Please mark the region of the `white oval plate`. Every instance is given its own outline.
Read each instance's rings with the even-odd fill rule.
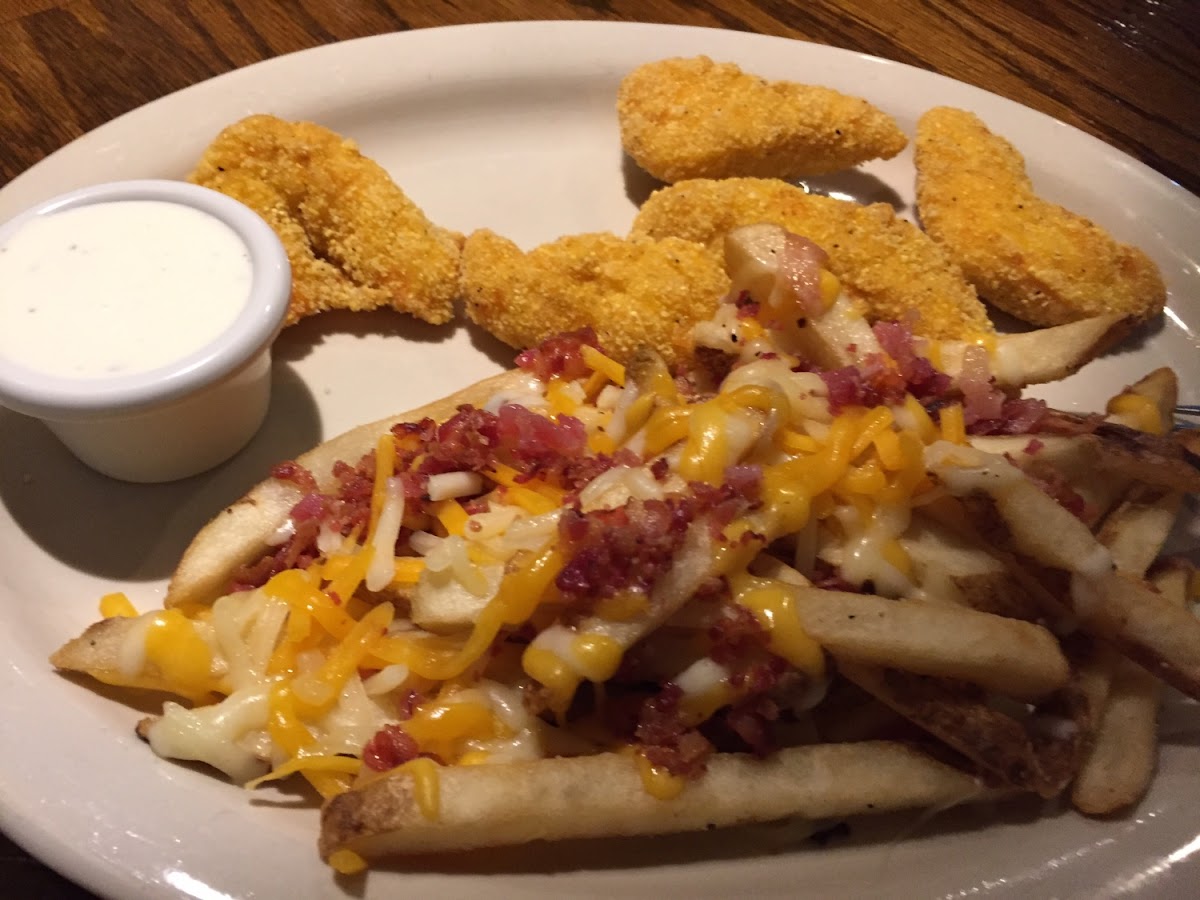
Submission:
[[[166,574],[201,523],[263,476],[269,465],[353,425],[438,397],[509,363],[512,353],[473,329],[425,327],[390,314],[329,316],[291,328],[277,345],[276,397],[266,428],[241,456],[214,472],[175,485],[147,486],[111,483],[76,464],[41,425],[0,410],[0,710],[0,826],[35,854],[82,884],[113,897],[241,898],[379,896],[584,896],[887,895],[895,897],[1186,895],[1196,871],[1200,715],[1179,700],[1168,711],[1161,770],[1149,797],[1130,818],[1098,823],[1070,813],[1007,808],[856,825],[851,838],[820,848],[781,827],[706,836],[539,847],[406,864],[371,873],[364,884],[339,885],[316,856],[317,813],[301,796],[263,791],[250,795],[197,770],[159,760],[133,736],[136,710],[52,672],[46,655],[93,620],[99,595],[124,588],[142,610],[159,604]],[[1145,248],[1161,265],[1171,289],[1171,310],[1163,327],[1045,394],[1060,405],[1089,409],[1152,367],[1170,363],[1181,373],[1186,400],[1200,401],[1200,271],[1193,238],[1200,232],[1200,202],[1152,170],[1067,125],[993,95],[919,69],[822,46],[719,30],[592,23],[522,23],[416,31],[338,44],[268,61],[173,94],[98,128],[0,190],[0,220],[53,193],[112,178],[182,177],[220,127],[254,111],[314,120],[357,139],[440,224],[466,231],[489,226],[527,246],[580,230],[625,230],[650,184],[622,159],[614,110],[615,86],[626,71],[651,58],[706,53],[771,77],[821,83],[868,98],[894,115],[910,134],[921,111],[939,103],[971,108],[1023,150],[1039,190]],[[908,153],[827,185],[866,200],[888,197],[910,214],[913,174]]]

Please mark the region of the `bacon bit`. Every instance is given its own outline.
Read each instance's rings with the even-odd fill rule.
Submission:
[[[661,457],[651,464],[650,471],[655,480],[660,482],[665,480],[669,473],[669,464],[665,458]]]
[[[709,514],[713,537],[720,537],[724,527],[744,512],[759,505],[763,469],[757,465],[730,466],[726,471],[725,480],[719,488],[700,482],[690,482],[688,486],[696,505],[695,515],[705,512]],[[745,536],[753,537],[748,531]]]
[[[546,383],[555,375],[571,380],[585,377],[591,370],[582,357],[582,346],[587,345],[604,352],[593,329],[589,326],[583,329],[550,337],[534,348],[527,349],[518,355],[515,361],[517,366],[531,372]]]
[[[1027,434],[1037,430],[1047,414],[1047,407],[1045,401],[1033,398],[1025,398],[1004,401],[1001,407],[999,417],[994,419],[981,419],[970,424],[967,429],[969,434],[978,435],[1006,435]]]
[[[762,694],[755,694],[735,704],[723,714],[724,724],[745,743],[747,749],[758,758],[766,758],[778,748],[773,726],[779,717],[779,708],[773,699]]]
[[[827,388],[829,408],[832,414],[836,416],[846,408],[852,406],[871,406],[878,405],[879,397],[865,385],[862,374],[858,368],[851,366],[818,373]]]
[[[402,721],[406,721],[412,718],[415,713],[416,709],[425,699],[422,694],[413,689],[408,689],[403,696],[395,701],[396,717]]]
[[[820,288],[821,268],[828,259],[826,252],[811,240],[788,232],[785,239],[784,249],[779,259],[778,273],[791,287],[803,310],[811,317],[820,316],[824,310]]]
[[[843,579],[839,569],[819,558],[814,563],[812,581],[814,586],[824,590],[853,593],[869,593],[864,586],[853,584]]]
[[[467,404],[459,406],[455,415],[437,427],[432,439],[426,441],[419,452],[423,451],[423,457],[416,471],[424,476],[459,471],[483,472],[494,459],[496,449],[499,444],[499,429],[497,416]]]
[[[363,745],[362,760],[365,766],[373,771],[384,772],[417,758],[420,754],[416,741],[397,724],[387,724]]]
[[[530,411],[526,407],[514,404],[506,404],[500,408],[496,426],[496,432],[500,448],[510,453],[515,460],[540,466],[550,465],[564,458],[575,458],[585,453],[587,442],[586,428],[580,420],[574,417],[560,414],[554,421]]]
[[[680,708],[682,690],[675,684],[668,681],[657,696],[649,698],[642,704],[634,734],[646,758],[652,765],[665,769],[672,775],[688,778],[698,778],[706,769],[706,763],[714,748],[707,738],[694,729],[685,726]]]
[[[692,504],[684,499],[642,500],[634,498],[618,509],[592,511],[586,515],[577,507],[566,509],[559,521],[559,532],[572,554],[554,582],[567,601],[586,607],[594,600],[611,596],[622,590],[648,590],[671,563],[693,517]]]
[[[315,545],[320,529],[320,519],[310,518],[300,521],[294,520],[294,533],[273,553],[265,555],[255,562],[238,567],[232,574],[228,588],[229,593],[255,589],[262,586],[276,574],[289,569],[306,569],[318,556]]]
[[[1026,476],[1040,489],[1065,509],[1081,520],[1088,522],[1094,517],[1092,510],[1084,497],[1075,490],[1061,473],[1056,470],[1049,469],[1038,473],[1025,471]],[[1006,454],[1010,462],[1016,463]]]
[[[1045,443],[1036,438],[1032,438],[1027,444],[1023,450],[1024,453],[1030,455],[1034,455],[1044,448]]]
[[[744,607],[739,605],[729,605],[723,611],[723,615],[708,629],[708,636],[712,644],[709,655],[715,662],[724,666],[728,666],[745,659],[748,655],[761,652],[768,644],[769,636],[756,617]]]
[[[957,380],[957,385],[963,397],[963,411],[965,424],[969,427],[982,420],[998,420],[1002,418],[1005,395],[994,386],[994,381],[990,373],[987,351],[982,347],[969,347],[964,354],[962,368]]]
[[[315,477],[310,470],[294,461],[286,461],[276,464],[270,471],[270,476],[279,480],[292,482],[306,492],[316,492],[318,487]]]
[[[930,360],[918,352],[915,338],[909,326],[898,322],[877,322],[873,327],[873,331],[882,348],[895,363],[897,370],[906,383],[908,392],[918,399],[942,396],[952,387],[952,380],[944,373],[937,371]]]
[[[736,314],[738,319],[756,318],[760,311],[760,305],[752,299],[749,291],[742,290],[739,294],[735,301],[737,312]]]

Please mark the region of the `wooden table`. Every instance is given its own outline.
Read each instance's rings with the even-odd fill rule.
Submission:
[[[1140,159],[1193,192],[1200,193],[1200,129],[1193,109],[1200,82],[1200,59],[1195,42],[1200,30],[1200,3],[1190,0],[852,0],[762,4],[749,0],[496,0],[488,17],[471,10],[485,4],[383,0],[225,0],[154,2],[138,0],[0,0],[0,186],[72,139],[118,115],[194,82],[273,56],[340,40],[391,31],[504,19],[592,19],[664,22],[752,31],[835,45],[914,64],[993,91],[1081,128]],[[9,897],[78,898],[91,896],[48,871],[0,834],[0,892]]]

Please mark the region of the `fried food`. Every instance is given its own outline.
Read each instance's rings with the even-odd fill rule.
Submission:
[[[999,791],[1061,796],[1082,771],[1080,808],[1095,810],[1137,799],[1152,768],[1159,680],[1200,698],[1200,625],[1175,590],[1143,581],[1141,569],[1159,554],[1179,502],[1173,491],[1200,489],[1200,468],[1163,434],[1131,441],[1128,426],[1091,420],[1091,432],[1056,433],[1062,422],[1039,401],[981,394],[977,365],[945,372],[901,324],[872,330],[841,302],[824,254],[795,234],[771,245],[762,225],[733,231],[733,282],[706,324],[746,331],[720,351],[742,363],[708,388],[640,348],[626,367],[604,355],[587,330],[556,336],[519,357],[520,371],[496,376],[423,408],[357,428],[274,470],[271,477],[198,533],[162,609],[141,614],[119,596],[101,602],[106,619],[52,656],[55,666],[133,688],[166,689],[195,703],[168,703],[137,730],[159,757],[201,761],[248,787],[300,774],[324,797],[320,853],[338,873],[355,873],[385,854],[452,850],[542,839],[647,834],[793,816],[833,816],[978,800]],[[640,265],[676,243],[707,259],[702,245],[584,235],[526,254],[491,233],[478,233],[507,269],[531,274],[553,300],[560,273],[598,244],[621,263],[612,273],[581,268],[570,276],[624,292]],[[1113,403],[1153,424],[1175,383],[1154,372]],[[1079,517],[1075,481],[1119,482],[1123,504]],[[847,353],[846,366],[818,371],[803,332],[812,327]],[[831,743],[849,693],[874,706]],[[1123,669],[1087,653],[1097,643],[1113,648]],[[895,744],[896,726],[924,733],[918,744]],[[600,322],[620,306],[597,311],[589,294],[578,305]],[[1124,736],[1135,742],[1136,757],[1117,767]],[[1102,463],[1115,441],[1119,479]]]
[[[254,115],[225,128],[207,149],[188,180],[232,196],[259,213],[283,240],[292,269],[294,285],[286,324],[329,309],[365,310],[389,307],[438,325],[453,318],[460,237],[430,222],[380,165],[362,155],[353,142],[310,122],[290,122],[268,115]]]
[[[501,340],[517,348],[530,347],[555,334],[591,326],[608,354],[626,363],[640,346],[658,347],[670,363],[684,357],[690,350],[689,331],[695,323],[711,315],[730,283],[718,259],[698,245],[678,238],[625,240],[605,232],[564,237],[526,253],[510,240],[484,229],[470,234],[463,247],[461,284],[468,316]]]
[[[845,95],[829,88],[784,81],[771,82],[741,70],[738,66],[701,57],[659,60],[636,68],[623,80],[618,93],[617,110],[624,149],[646,172],[667,183],[688,179],[754,176],[790,179],[839,171],[872,159],[893,157],[906,147],[907,139],[892,117],[862,99]]]
[[[915,148],[917,202],[925,232],[941,244],[984,299],[1024,321],[1043,327],[1112,312],[1143,321],[1161,313],[1167,299],[1163,278],[1153,261],[1140,249],[1120,243],[1100,227],[1085,218],[1037,196],[1020,153],[1005,139],[992,133],[976,115],[963,110],[940,106],[925,113],[919,121]]]
[[[322,812],[321,852],[327,859],[339,850],[351,850],[368,858],[572,838],[696,831],[746,822],[748,809],[761,821],[794,815],[814,821],[922,807],[940,808],[996,797],[979,780],[899,742],[873,741],[788,748],[765,760],[730,753],[714,757],[706,773],[679,796],[665,801],[648,795],[628,757],[614,753],[501,765],[450,768],[441,773],[439,820],[432,824],[419,807],[419,787],[412,773],[397,771],[360,790],[338,796]]]
[[[910,223],[897,217],[891,206],[881,203],[868,206],[807,193],[802,189],[775,179],[740,178],[736,179],[684,181],[654,193],[641,208],[632,227],[632,235],[663,239],[671,235],[704,244],[719,257],[725,234],[736,227],[764,222],[775,223],[816,243],[829,254],[828,268],[865,306],[868,317],[874,320],[910,320],[914,311],[920,315],[911,326],[920,335],[937,339],[954,338],[970,339],[995,332],[984,307],[945,251]]]

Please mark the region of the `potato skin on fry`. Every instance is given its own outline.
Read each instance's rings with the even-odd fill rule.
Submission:
[[[268,115],[254,115],[226,127],[206,150],[188,180],[227,194],[252,208],[272,226],[285,245],[293,273],[293,292],[286,324],[331,308],[361,310],[390,307],[438,325],[453,318],[460,237],[433,224],[379,165],[361,154],[354,142],[311,122],[290,122]]]
[[[1166,301],[1166,288],[1158,268],[1142,250],[1118,242],[1090,220],[1036,196],[1021,154],[1006,140],[990,131],[976,115],[963,110],[941,107],[928,110],[919,121],[915,145],[916,189],[919,212],[925,231],[942,245],[985,299],[1024,321],[1045,327],[1110,312],[1145,320],[1161,313]]]
[[[555,334],[592,326],[606,351],[616,360],[627,363],[641,346],[658,347],[669,364],[689,354],[691,326],[712,314],[730,284],[719,261],[703,247],[680,238],[626,240],[604,232],[567,236],[525,253],[513,242],[485,229],[470,234],[463,248],[461,285],[468,316],[501,340],[517,348],[530,347]]]
[[[709,760],[708,771],[672,800],[659,800],[646,793],[633,756],[608,752],[591,756],[438,769],[439,806],[437,819],[425,818],[416,801],[411,773],[403,770],[387,774],[330,800],[323,808],[320,850],[323,857],[346,847],[370,859],[392,854],[442,852],[527,843],[536,840],[643,835],[687,831],[795,816],[816,819],[926,807],[939,808],[992,796],[974,777],[899,743],[879,742],[790,747],[762,760],[738,754],[721,754]]]
[[[784,81],[771,81],[743,72],[737,65],[702,57],[665,59],[640,66],[624,78],[618,92],[617,110],[624,149],[646,172],[667,183],[685,179],[753,176],[789,179],[838,171],[875,158],[892,158],[906,146],[908,140],[892,117],[860,98],[845,95],[829,88]]]
[[[724,235],[735,227],[765,222],[774,223],[813,241],[827,251],[829,270],[866,305],[868,317],[874,320],[903,320],[914,309],[921,314],[913,329],[920,335],[939,339],[972,338],[995,332],[985,308],[944,250],[886,204],[863,205],[807,193],[802,189],[776,179],[741,178],[717,180],[689,180],[655,192],[644,204],[633,223],[632,235],[663,239],[671,235],[704,244],[715,254],[721,254]]]

